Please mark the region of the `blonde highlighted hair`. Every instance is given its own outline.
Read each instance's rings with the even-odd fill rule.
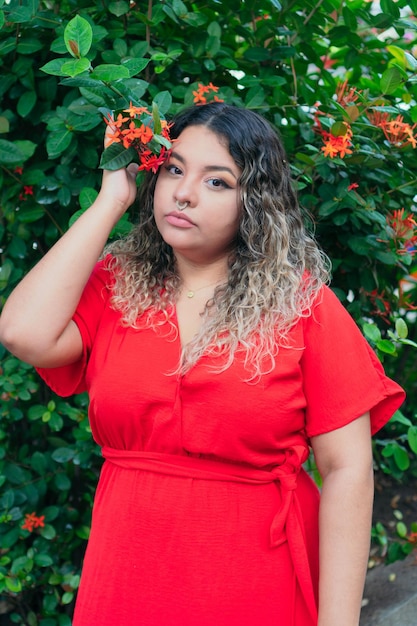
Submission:
[[[228,149],[242,173],[238,183],[241,205],[241,219],[234,249],[229,258],[227,284],[217,287],[211,300],[207,303],[200,332],[184,349],[178,371],[185,374],[203,355],[215,355],[214,368],[219,372],[229,367],[237,354],[243,355],[249,380],[255,381],[263,374],[273,369],[279,347],[287,344],[289,330],[302,317],[310,314],[314,302],[322,286],[329,278],[329,262],[312,237],[307,233],[281,140],[265,119],[254,112],[221,103],[216,102],[187,109],[175,117],[171,135],[176,139],[188,125],[204,126],[216,134]],[[139,223],[126,238],[112,243],[106,250],[113,256],[108,268],[114,272],[115,280],[112,304],[121,314],[123,324],[134,327],[170,325],[175,329],[173,318],[175,301],[181,286],[173,250],[165,243],[157,229],[153,215],[153,197],[157,174],[148,174],[139,192]]]

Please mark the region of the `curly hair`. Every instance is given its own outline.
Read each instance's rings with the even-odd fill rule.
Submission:
[[[174,117],[171,135],[175,140],[187,126],[203,126],[214,132],[227,147],[241,173],[238,183],[241,207],[241,217],[235,248],[228,258],[228,284],[217,287],[211,300],[206,304],[200,331],[183,350],[177,372],[186,373],[203,354],[217,357],[216,371],[227,369],[237,354],[242,355],[249,380],[258,380],[259,376],[272,370],[280,347],[287,344],[289,330],[301,317],[310,316],[313,304],[322,286],[329,278],[329,261],[305,227],[283,145],[277,133],[264,118],[252,111],[217,102],[188,108]],[[134,327],[170,325],[171,330],[176,330],[173,318],[175,301],[181,287],[181,281],[177,271],[174,251],[161,237],[153,217],[153,195],[158,174],[148,174],[139,191],[139,222],[125,239],[114,242],[105,249],[113,256],[108,268],[116,274],[112,305],[121,312],[122,323]]]

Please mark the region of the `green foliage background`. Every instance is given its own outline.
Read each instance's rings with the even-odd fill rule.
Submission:
[[[386,217],[403,208],[408,215],[416,212],[417,152],[411,144],[391,143],[366,114],[375,109],[394,117],[401,114],[409,125],[417,124],[417,1],[385,0],[375,3],[360,0],[262,0],[193,2],[189,0],[105,1],[0,0],[0,302],[4,302],[11,289],[67,228],[71,219],[91,204],[101,183],[99,165],[104,129],[100,110],[156,101],[167,118],[193,100],[199,83],[218,85],[221,99],[259,111],[278,127],[284,139],[302,205],[308,210],[320,244],[334,261],[333,287],[383,360],[388,373],[406,387],[409,401],[374,442],[377,468],[401,481],[417,477],[416,329],[415,315],[398,286],[407,286],[409,303],[417,303],[415,245],[401,250]],[[69,626],[90,519],[91,506],[101,455],[91,440],[84,394],[65,401],[51,394],[31,369],[0,348],[0,598],[13,623]],[[314,124],[319,102],[322,124],[336,134],[341,122],[352,126],[352,154],[331,159],[322,153],[322,139]],[[408,529],[400,523],[392,540],[375,531],[390,561],[403,556],[413,547],[407,540]],[[359,99],[344,107],[334,98],[338,83],[346,79]],[[26,513],[45,515],[45,526],[31,532],[22,529]],[[134,208],[116,230],[125,233],[134,217]]]

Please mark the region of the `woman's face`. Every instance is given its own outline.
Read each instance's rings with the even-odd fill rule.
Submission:
[[[228,255],[234,244],[240,220],[240,203],[238,191],[238,180],[241,172],[227,149],[221,142],[215,133],[203,126],[190,126],[185,129],[174,143],[173,149],[170,159],[163,164],[156,184],[154,196],[154,216],[159,231],[165,242],[171,246],[175,252],[197,262],[208,263]],[[188,203],[184,210],[180,211],[175,203]]]

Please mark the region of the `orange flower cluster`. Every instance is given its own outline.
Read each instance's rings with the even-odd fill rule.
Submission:
[[[357,102],[358,99],[361,93],[361,90],[356,90],[355,88],[349,87],[347,79],[343,83],[339,83],[336,88],[336,92],[337,102],[344,107],[348,107]]]
[[[219,91],[219,87],[215,86],[210,81],[209,85],[198,84],[198,89],[192,92],[194,97],[193,102],[198,105],[205,104],[210,101],[222,102],[224,101],[215,94]]]
[[[25,521],[21,528],[30,532],[31,532],[36,528],[44,527],[45,525],[44,521],[46,516],[37,516],[35,512],[25,515]]]
[[[120,144],[126,149],[133,148],[137,153],[139,160],[139,170],[144,170],[156,172],[162,163],[169,157],[170,151],[167,147],[156,140],[156,135],[152,126],[152,114],[144,107],[133,106],[131,102],[129,108],[114,114],[110,114],[105,121],[108,126],[108,130],[106,136],[106,148],[113,144]],[[161,129],[160,136],[168,142],[170,142],[169,130],[170,126],[165,120],[160,120]]]
[[[404,207],[400,210],[395,210],[387,216],[387,224],[392,232],[392,241],[394,242],[398,254],[411,254],[413,257],[417,252],[417,223],[415,218],[411,215],[404,215]]]
[[[368,118],[373,125],[381,128],[386,138],[390,143],[399,147],[406,146],[410,144],[413,148],[417,148],[417,134],[415,131],[417,124],[411,126],[409,123],[405,122],[403,116],[399,115],[392,119],[390,117],[389,113],[376,110],[368,113]]]
[[[321,133],[324,144],[321,149],[326,157],[334,158],[336,156],[342,158],[348,154],[352,154],[351,145],[352,131],[349,125],[345,123],[346,130],[345,134],[336,136],[329,132],[322,130]]]
[[[318,107],[315,116],[315,130],[322,136],[323,142],[322,149],[324,156],[332,158],[337,157],[343,158],[347,155],[352,153],[352,138],[353,134],[350,124],[347,122],[340,123],[337,134],[324,129],[319,117],[325,115]],[[346,109],[353,106],[359,97],[360,92],[352,88],[348,88],[348,82],[345,81],[337,86],[336,93],[337,102]]]
[[[335,135],[324,128],[320,120],[320,116],[324,114],[318,109],[315,115],[315,129],[321,136],[324,144],[321,149],[326,157],[334,158],[336,156],[342,158],[347,154],[351,154],[352,152],[351,148],[352,144],[351,140],[352,136],[352,131],[349,124],[345,123],[340,127],[344,128],[345,132],[341,134]]]

